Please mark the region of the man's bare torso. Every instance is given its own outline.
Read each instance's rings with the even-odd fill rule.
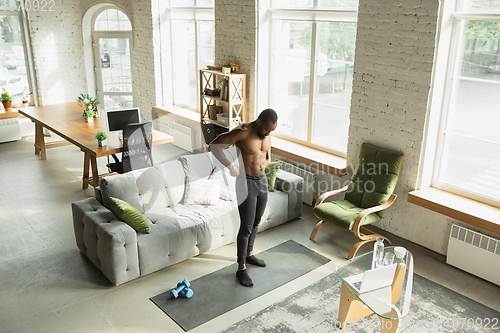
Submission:
[[[264,170],[266,166],[266,161],[271,156],[267,156],[271,145],[271,138],[268,136],[261,140],[256,132],[253,131],[250,127],[250,123],[246,123],[236,128],[248,132],[244,139],[242,139],[236,142],[236,146],[240,149],[244,164],[245,172],[247,175],[258,176],[264,173]]]

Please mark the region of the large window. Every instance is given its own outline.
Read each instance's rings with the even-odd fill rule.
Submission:
[[[31,103],[33,95],[29,95],[31,91],[27,67],[29,65],[27,58],[28,51],[26,51],[23,24],[23,13],[18,11],[18,7],[15,2],[8,2],[8,11],[0,11],[0,93],[3,87],[13,98],[14,103],[21,103],[23,99],[28,99]]]
[[[500,206],[500,30],[500,0],[466,0],[457,2],[456,9],[448,14],[451,35],[448,57],[448,65],[443,92],[441,126],[439,133],[437,156],[432,182],[433,186],[469,197]]]
[[[273,1],[272,10],[271,46],[269,104],[279,115],[279,124],[275,134],[293,141],[332,152],[342,156],[346,155],[349,121],[349,117],[356,33],[357,1],[353,0],[311,1],[280,1]]]
[[[194,110],[198,110],[199,97],[198,88],[198,82],[199,70],[204,68],[208,65],[214,65],[215,53],[214,0],[193,0],[189,1],[171,0],[169,6],[164,8],[165,14],[161,24],[169,29],[162,29],[163,34],[162,39],[163,48],[162,60],[169,64],[168,69],[164,71],[164,79],[171,81],[164,86],[164,92],[166,104],[172,104],[182,107],[187,107]]]
[[[109,8],[100,12],[95,19],[93,32],[94,54],[94,61],[96,65],[97,87],[97,97],[105,110],[126,107],[130,107],[134,105],[133,91],[132,86],[132,66],[130,48],[130,41],[132,38],[132,28],[129,18],[121,11],[114,8]]]

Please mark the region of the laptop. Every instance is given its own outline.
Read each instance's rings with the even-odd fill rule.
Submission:
[[[390,265],[368,270],[363,273],[351,276],[344,279],[354,290],[360,294],[392,285],[397,266],[396,263]]]

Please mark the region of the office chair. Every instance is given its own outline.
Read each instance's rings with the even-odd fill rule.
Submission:
[[[331,223],[343,229],[353,232],[359,241],[354,244],[349,253],[347,259],[353,258],[358,250],[363,244],[374,241],[380,236],[390,242],[387,238],[373,232],[364,227],[365,225],[379,222],[383,217],[385,209],[392,205],[397,196],[393,192],[398,180],[404,155],[400,153],[380,148],[364,142],[360,148],[359,161],[349,184],[341,189],[324,193],[317,200],[313,212],[320,220],[311,232],[310,239],[314,241],[319,230],[325,223]],[[346,191],[344,199],[330,202],[324,202],[327,197],[338,194]],[[361,233],[360,229],[370,232],[370,234]]]
[[[115,162],[107,164],[110,172],[125,173],[134,170],[148,167],[153,165],[152,156],[152,124],[151,120],[146,122],[129,124],[123,129],[123,144],[122,161],[120,162],[116,155],[112,155]]]

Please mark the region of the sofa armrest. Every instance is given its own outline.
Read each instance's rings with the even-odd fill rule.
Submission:
[[[283,170],[279,170],[276,178],[275,189],[279,190],[288,194],[288,221],[298,217],[302,216],[303,193],[303,189],[304,183],[303,178]]]
[[[95,197],[99,203],[103,204],[102,192],[100,186],[98,186],[94,188],[94,193]]]
[[[114,285],[119,285],[140,276],[137,243],[137,234],[134,229],[120,220],[109,210],[100,203],[94,197],[72,203],[73,221],[76,241],[79,248],[102,272]]]

